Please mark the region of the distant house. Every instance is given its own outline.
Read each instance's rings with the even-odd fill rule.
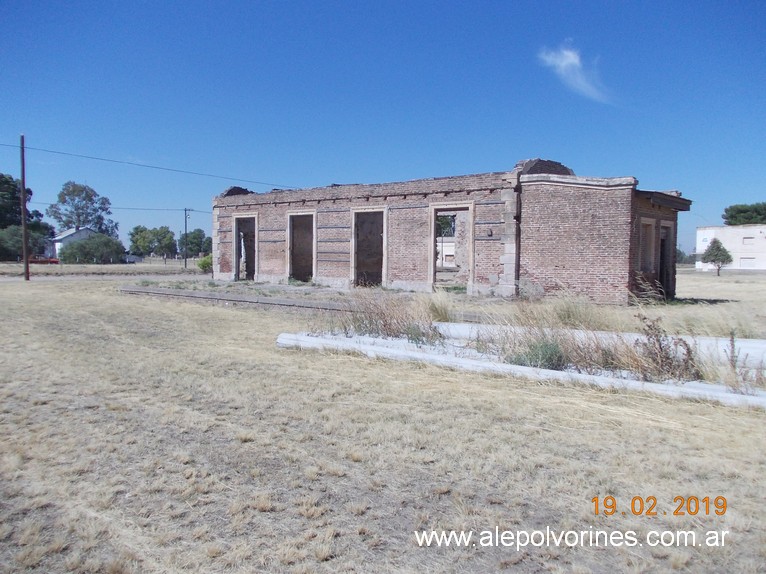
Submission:
[[[88,227],[72,228],[61,233],[48,241],[45,253],[46,257],[52,257],[59,258],[61,249],[65,246],[71,243],[88,238],[94,235],[100,235],[100,233]]]
[[[699,258],[709,245],[713,238],[717,238],[730,253],[733,260],[731,264],[725,266],[724,269],[761,270],[766,270],[766,224],[751,224],[749,225],[711,226],[697,228],[696,245],[695,251]],[[696,270],[708,271],[716,269],[714,265],[703,263],[699,259],[696,263]]]

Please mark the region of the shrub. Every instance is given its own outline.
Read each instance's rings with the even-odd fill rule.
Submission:
[[[100,264],[119,263],[123,262],[125,254],[125,249],[122,243],[117,239],[102,234],[98,234],[81,240],[73,242],[63,247],[58,254],[63,263],[96,263]]]
[[[547,338],[543,338],[532,341],[528,343],[525,350],[518,354],[512,355],[506,357],[506,362],[514,364],[552,370],[563,370],[568,364],[567,358],[561,346],[557,341]]]
[[[480,332],[472,343],[473,348],[482,353],[503,357],[505,362],[526,366],[555,370],[569,369],[590,374],[601,374],[608,373],[619,376],[633,376],[648,381],[689,381],[703,378],[702,367],[694,350],[685,339],[669,336],[660,324],[660,319],[651,320],[639,314],[637,318],[643,323],[643,335],[637,339],[617,334],[609,335],[601,334],[593,330],[570,330],[540,326],[531,322],[505,330],[489,330]],[[522,319],[532,318],[536,321],[561,318],[539,313],[542,308],[535,304],[528,304]],[[568,320],[580,322],[581,316],[567,314]]]
[[[686,341],[679,337],[669,337],[664,329],[660,324],[661,318],[650,319],[639,313],[638,318],[643,324],[643,332],[644,338],[637,343],[637,347],[643,360],[641,364],[641,375],[646,380],[661,380],[665,379],[682,380],[695,380],[702,377],[694,351]]]
[[[197,264],[200,270],[204,273],[212,273],[213,264],[212,260],[212,256],[213,255],[209,254],[199,260]]]
[[[405,303],[399,298],[376,289],[356,290],[349,299],[347,311],[324,315],[319,325],[311,329],[314,332],[341,332],[347,335],[369,335],[379,337],[404,338],[416,344],[433,344],[441,341],[443,337],[434,324],[427,305],[423,302]]]

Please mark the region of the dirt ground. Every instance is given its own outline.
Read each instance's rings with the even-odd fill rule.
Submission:
[[[665,572],[762,572],[766,557],[764,412],[703,403],[455,372],[432,367],[376,361],[357,356],[277,350],[274,343],[279,332],[302,330],[311,319],[308,313],[208,305],[120,295],[114,282],[83,279],[0,284],[0,572]],[[510,531],[634,532],[640,545],[482,546],[479,533]],[[443,548],[418,546],[415,531],[474,530],[476,546]],[[645,538],[651,531],[694,531],[701,546],[650,546]],[[696,514],[674,515],[676,497],[710,499]],[[729,283],[726,293],[705,298],[757,299],[757,288]],[[648,501],[655,496],[657,515],[632,515],[631,501]],[[593,499],[616,498],[618,513],[595,515]],[[705,546],[706,533],[727,531],[723,545]],[[725,496],[726,513],[717,517],[713,501]]]

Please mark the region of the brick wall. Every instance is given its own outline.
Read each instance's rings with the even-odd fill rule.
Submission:
[[[384,212],[382,284],[387,287],[420,290],[433,289],[435,258],[435,216],[440,212],[457,213],[456,241],[465,245],[465,253],[456,254],[469,293],[514,294],[515,288],[516,258],[519,253],[519,286],[536,293],[574,293],[601,303],[627,304],[640,262],[641,220],[655,221],[652,249],[657,262],[663,257],[660,248],[663,225],[668,238],[663,262],[665,289],[671,296],[675,288],[675,241],[677,209],[688,209],[689,202],[666,194],[658,206],[654,193],[637,191],[635,178],[578,178],[560,163],[533,161],[519,163],[514,171],[369,185],[335,185],[321,188],[253,194],[236,187],[214,199],[214,273],[217,278],[233,279],[236,253],[232,217],[246,214],[256,217],[256,281],[283,282],[288,281],[289,216],[296,214],[312,214],[315,228],[312,277],[319,283],[346,289],[354,284],[354,212],[374,210]],[[518,205],[521,211],[520,238],[517,246],[514,216]]]
[[[628,301],[631,243],[633,178],[622,178],[617,182],[598,181],[565,183],[553,178],[522,175],[521,262],[520,276],[525,285],[538,292],[582,295],[596,302],[623,304]]]
[[[243,194],[240,190],[233,196],[219,196],[214,203],[214,269],[217,277],[232,280],[235,254],[232,215],[257,213],[257,260],[255,279],[265,281],[286,281],[288,270],[288,219],[290,214],[311,213],[315,216],[316,233],[314,246],[316,257],[314,280],[320,283],[347,288],[355,281],[352,276],[353,212],[357,210],[380,210],[386,213],[383,284],[392,287],[422,290],[431,290],[433,282],[433,233],[432,210],[454,205],[469,206],[483,217],[482,233],[493,227],[501,231],[502,212],[501,191],[508,186],[503,178],[507,173],[488,173],[475,175],[428,179],[397,183],[366,185],[343,185],[292,191],[278,191],[262,194]],[[491,278],[503,271],[494,250],[476,257],[476,267],[465,272],[473,274],[473,281],[488,286]],[[461,235],[468,234],[461,228]]]

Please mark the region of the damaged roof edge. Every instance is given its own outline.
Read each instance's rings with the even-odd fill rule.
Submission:
[[[690,207],[693,201],[681,197],[681,193],[675,190],[671,191],[652,191],[636,190],[638,194],[649,199],[652,204],[655,205],[666,207],[680,211],[690,211]]]
[[[519,161],[512,171],[500,171],[438,177],[420,178],[410,180],[372,183],[361,183],[341,184],[335,183],[325,186],[291,189],[284,189],[276,188],[266,192],[256,192],[237,186],[230,187],[216,198],[225,198],[249,194],[261,195],[284,192],[301,192],[345,188],[359,188],[378,189],[390,186],[424,182],[436,183],[491,176],[508,176],[514,173],[529,174],[557,174],[561,176],[574,176],[574,172],[566,166],[556,161],[538,158]]]
[[[588,177],[569,175],[545,174],[524,174],[519,177],[522,183],[544,182],[557,183],[562,183],[570,185],[595,186],[604,187],[634,187],[638,184],[638,180],[634,177],[622,177],[606,178]]]
[[[467,183],[483,185],[474,180],[497,177],[503,179],[518,174],[520,183],[558,183],[571,186],[614,188],[631,188],[641,195],[649,199],[655,205],[659,205],[682,211],[689,211],[692,201],[680,197],[680,192],[674,190],[664,191],[646,191],[637,189],[638,180],[632,176],[607,178],[576,176],[572,170],[559,162],[536,158],[518,162],[512,171],[426,178],[405,181],[365,184],[332,184],[328,186],[296,189],[274,189],[268,192],[258,193],[239,186],[232,186],[214,199],[219,200],[239,196],[259,196],[259,203],[263,201],[274,201],[272,194],[343,190],[347,193],[364,192],[372,195],[393,193],[393,188],[413,184],[428,184],[425,189],[412,190],[412,193],[432,193],[442,191],[443,184],[451,181],[458,184],[455,189],[459,192]],[[401,190],[409,195],[410,191]]]
[[[276,189],[266,192],[259,193],[250,191],[240,187],[233,187],[216,197],[216,201],[245,195],[252,196],[257,196],[259,202],[279,201],[278,197],[283,194],[298,195],[317,192],[324,193],[328,192],[335,193],[375,195],[393,195],[398,193],[407,195],[421,193],[437,193],[447,191],[458,191],[462,190],[475,191],[479,189],[500,187],[504,186],[503,178],[508,176],[513,172],[489,172],[485,173],[428,178],[405,181],[365,184],[332,184],[327,186],[295,189]]]
[[[218,197],[222,197],[220,198],[242,195],[254,194],[254,192],[244,188],[237,186],[232,186],[225,191]]]

